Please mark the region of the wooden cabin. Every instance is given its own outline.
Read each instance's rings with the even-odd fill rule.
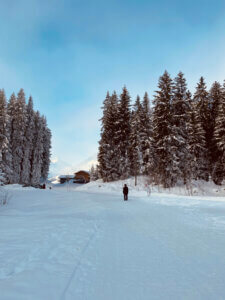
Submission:
[[[86,183],[90,182],[90,173],[86,171],[82,170],[81,170],[77,172],[76,171],[74,178],[75,179],[74,182]]]
[[[60,185],[61,184],[62,184],[66,182],[70,182],[69,181],[74,179],[74,176],[72,175],[63,175],[59,176]]]

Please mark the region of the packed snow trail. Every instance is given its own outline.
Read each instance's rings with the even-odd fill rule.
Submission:
[[[7,207],[0,208],[0,299],[5,300],[11,299],[82,300],[86,299],[90,300],[161,299],[225,299],[225,202],[202,201],[192,198],[152,195],[150,199],[130,196],[127,202],[122,201],[122,195],[98,194],[83,192],[60,190],[28,190],[22,191],[14,191],[12,200]]]

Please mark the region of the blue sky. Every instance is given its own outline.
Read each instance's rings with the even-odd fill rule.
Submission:
[[[225,78],[225,0],[180,1],[108,0],[83,1],[55,0],[16,0],[6,1],[0,0],[0,87],[5,89],[7,96],[23,87],[27,95],[32,94],[36,108],[47,116],[48,123],[53,135],[52,158],[59,161],[60,168],[57,172],[63,172],[63,166],[75,166],[93,156],[97,151],[100,129],[101,106],[107,90],[120,92],[122,87],[126,85],[133,99],[139,94],[142,96],[146,90],[152,98],[156,89],[159,76],[167,69],[173,78],[180,70],[184,72],[191,91],[193,91],[200,76],[204,76],[209,87],[216,80],[222,82]]]

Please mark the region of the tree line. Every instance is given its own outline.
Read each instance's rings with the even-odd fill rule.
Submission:
[[[131,100],[128,90],[124,87],[119,98],[115,91],[111,96],[108,92],[103,103],[103,116],[101,120],[101,138],[99,142],[98,163],[98,172],[103,181],[112,181],[138,175],[147,175],[153,183],[169,187],[175,186],[179,181],[188,184],[193,179],[200,179],[208,181],[211,177],[216,184],[220,184],[225,176],[225,81],[223,85],[216,81],[208,91],[204,78],[200,78],[193,96],[187,88],[187,83],[183,73],[179,73],[173,80],[166,70],[158,82],[158,88],[154,95],[153,104],[150,109],[150,102],[147,92],[141,100],[138,95],[135,102],[131,107]]]
[[[13,93],[8,101],[7,101],[4,90],[0,90],[0,181],[2,184],[17,183],[27,185],[37,186],[42,181],[46,180],[48,174],[50,162],[51,136],[51,132],[47,125],[46,117],[41,115],[39,111],[35,111],[33,107],[33,101],[31,96],[30,96],[27,104],[24,91],[22,88],[17,95],[17,96]]]

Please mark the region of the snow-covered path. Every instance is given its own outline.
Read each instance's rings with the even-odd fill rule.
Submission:
[[[76,299],[101,300],[122,299],[225,299],[225,202],[202,201],[191,198],[153,195],[150,200],[132,197],[126,202],[122,201],[122,197],[118,195],[100,194],[93,194],[85,192],[54,190],[49,191],[33,190],[21,191],[13,191],[14,196],[8,207],[0,208],[0,299],[55,299]]]

